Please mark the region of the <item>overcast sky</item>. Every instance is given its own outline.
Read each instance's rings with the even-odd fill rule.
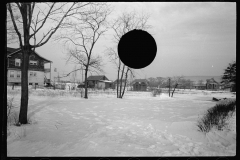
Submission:
[[[144,12],[150,14],[149,23],[152,27],[148,32],[153,36],[157,44],[157,54],[152,64],[143,69],[137,71],[137,78],[161,77],[174,76],[219,76],[223,74],[223,70],[228,66],[228,64],[236,59],[236,2],[230,2],[155,2],[116,2],[111,4],[114,10],[109,18],[111,19],[116,17],[125,11],[130,11],[134,10],[138,12]],[[52,61],[53,61],[52,68],[56,68],[60,75],[70,72],[75,66],[71,64],[66,64],[65,57],[62,46],[52,41],[50,41],[45,45],[35,50],[42,56]],[[104,56],[104,49],[111,46],[112,35],[113,31],[108,31],[105,36],[100,38],[93,51],[93,54],[99,54]],[[117,76],[117,71],[109,61],[106,56],[104,62],[105,62],[104,73],[110,80],[115,80]],[[9,47],[19,47],[15,44],[9,45]],[[81,77],[79,71],[77,76]],[[56,77],[58,73],[54,73]]]

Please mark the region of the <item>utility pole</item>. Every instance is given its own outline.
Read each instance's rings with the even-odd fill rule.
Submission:
[[[56,77],[54,75],[54,91],[55,89],[55,79]],[[57,72],[57,68],[56,69],[55,67],[54,72]]]
[[[55,75],[54,77],[54,91],[55,89]]]
[[[170,96],[170,76],[169,78],[169,98]]]

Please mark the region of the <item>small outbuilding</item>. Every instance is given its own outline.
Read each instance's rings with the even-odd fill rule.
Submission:
[[[102,75],[97,75],[99,76],[89,76],[87,79],[87,83],[89,88],[105,89],[112,88],[112,81],[109,80],[106,76]]]
[[[220,83],[215,80],[213,79],[215,78],[210,78],[212,79],[207,79],[206,82],[206,89],[213,90],[215,90],[220,89],[220,85],[221,87]]]
[[[149,86],[149,82],[145,79],[135,79],[131,84],[134,92],[135,91],[147,91],[147,87]]]

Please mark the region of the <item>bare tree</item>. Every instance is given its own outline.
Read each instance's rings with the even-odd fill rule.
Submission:
[[[119,90],[118,92],[119,86],[119,81],[118,83],[119,79],[119,75],[121,67],[122,62],[121,62],[120,58],[119,58],[116,50],[114,49],[117,49],[117,46],[113,47],[110,47],[106,49],[106,52],[105,52],[108,57],[109,57],[110,61],[111,62],[113,63],[116,68],[117,66],[117,98],[119,98]]]
[[[114,30],[113,41],[117,44],[118,44],[122,36],[128,32],[134,29],[140,29],[144,30],[150,28],[150,26],[146,24],[149,18],[150,17],[146,14],[138,14],[134,11],[132,12],[125,12],[123,13],[117,18],[113,21],[112,29]],[[116,51],[114,51],[114,47],[112,48],[108,48],[107,51],[107,55],[110,57],[111,61],[115,61],[113,63],[117,65],[117,71],[118,69],[117,78],[117,98],[122,98],[123,95],[122,90],[123,75],[125,74],[125,75],[129,73],[133,74],[133,69],[126,66],[120,60]],[[124,87],[128,79],[125,78]],[[122,72],[121,74],[121,78],[120,76],[120,72]],[[120,85],[119,87],[119,83],[120,81]]]
[[[125,78],[123,92],[121,93],[120,91],[121,97],[119,98],[122,98],[125,92],[126,84],[127,84],[128,74],[129,70],[131,73],[132,77],[135,77],[135,74],[133,70],[128,67],[127,66],[127,70],[125,74]]]
[[[158,85],[158,79],[156,78],[150,77],[149,79],[148,77],[149,85],[149,86],[153,88],[153,87],[157,87]]]
[[[102,57],[93,55],[93,49],[96,43],[99,39],[108,29],[107,16],[111,13],[110,6],[106,3],[93,3],[90,7],[91,14],[81,14],[83,13],[75,14],[74,16],[64,27],[64,28],[59,35],[55,37],[55,40],[62,42],[67,49],[67,62],[71,62],[77,64],[81,64],[85,72],[85,94],[84,98],[88,99],[87,90],[88,85],[87,80],[88,71],[93,72],[103,72],[102,67],[103,66],[102,61]]]
[[[88,14],[87,6],[91,5],[91,2],[85,3],[77,3],[75,2],[69,3],[23,3],[15,2],[17,3],[8,3],[7,5],[8,13],[11,18],[10,25],[6,27],[9,29],[9,34],[11,29],[11,24],[15,30],[11,34],[16,33],[22,54],[21,83],[22,90],[21,91],[21,104],[19,116],[19,124],[24,124],[28,123],[27,121],[28,99],[28,77],[29,57],[31,53],[35,48],[40,47],[47,43],[50,39],[62,25],[63,23],[67,22],[68,17],[73,16],[77,13]]]
[[[106,49],[106,54],[117,69],[117,98],[122,98],[124,94],[126,86],[128,81],[127,82],[128,76],[129,71],[130,73],[133,77],[135,77],[135,73],[133,69],[123,64],[118,56],[117,51],[115,49],[118,47],[110,47]],[[125,78],[123,79],[124,74],[125,74]],[[119,77],[121,73],[121,78],[119,78]],[[125,70],[126,68],[126,72]],[[122,84],[123,83],[125,84]]]
[[[165,80],[165,78],[161,77],[156,77],[156,79],[158,87],[159,88],[162,86]]]
[[[73,86],[73,87],[75,91],[77,87],[76,86],[77,73],[76,70],[76,64],[74,67],[74,72],[71,74],[72,78],[71,76],[71,81],[72,81],[74,85]]]
[[[172,78],[175,84],[174,87],[174,89],[173,89],[171,97],[173,97],[173,95],[175,91],[175,90],[179,84],[180,79],[184,77],[182,76],[177,76]]]
[[[7,44],[15,43],[19,43],[17,35],[13,25],[10,12],[7,12],[6,23],[7,28],[6,29]],[[15,13],[14,17],[17,22],[19,22],[21,17],[20,16],[19,10],[18,10],[16,6],[12,5],[12,12]],[[18,26],[19,29],[22,26]],[[8,8],[8,3],[7,6]]]

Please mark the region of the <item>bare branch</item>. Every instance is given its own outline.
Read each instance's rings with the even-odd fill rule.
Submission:
[[[30,38],[36,34],[44,25],[48,17],[51,12],[52,8],[54,7],[55,3],[53,3],[49,10],[47,14],[43,20],[42,24],[36,29],[38,30],[35,30],[33,34],[30,35]]]
[[[17,27],[13,14],[12,9],[10,3],[8,5],[8,9],[10,13],[12,22],[14,26],[14,28],[18,36],[19,40],[19,41],[21,48],[23,47],[22,38],[21,40],[21,35]],[[18,6],[19,8],[20,6],[17,2]],[[20,11],[20,8],[19,9]]]

